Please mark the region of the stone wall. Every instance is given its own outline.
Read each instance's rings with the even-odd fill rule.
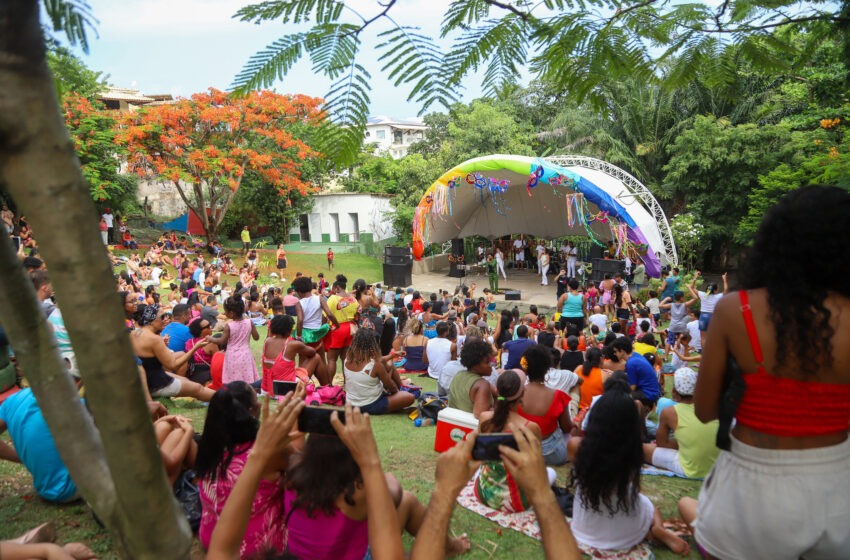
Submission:
[[[141,207],[145,207],[149,215],[165,218],[173,218],[181,215],[185,213],[187,209],[185,204],[173,184],[169,182],[149,180],[140,180],[138,186],[138,199]],[[191,189],[190,185],[185,185],[185,187]]]

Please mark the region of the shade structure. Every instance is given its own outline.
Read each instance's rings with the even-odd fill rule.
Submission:
[[[521,233],[549,239],[584,234],[599,245],[612,240],[619,250],[633,259],[642,259],[650,276],[658,277],[664,264],[676,265],[678,260],[669,225],[661,207],[646,187],[626,172],[604,161],[582,156],[559,156],[543,158],[497,154],[468,160],[445,172],[424,194],[415,212],[413,234],[415,254],[420,253],[425,243],[441,243],[451,239],[477,235],[491,239]]]

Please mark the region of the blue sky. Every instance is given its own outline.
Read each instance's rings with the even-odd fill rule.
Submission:
[[[267,22],[260,25],[240,22],[231,16],[249,0],[88,0],[98,22],[97,37],[92,37],[89,55],[81,55],[89,67],[109,75],[109,83],[119,87],[132,87],[147,93],[169,93],[179,97],[210,88],[226,89],[251,55],[284,34],[299,29],[276,22]],[[375,35],[388,25],[383,22],[364,35],[364,47],[360,60],[373,77],[371,114],[379,114],[402,118],[416,115],[420,107],[405,101],[408,92],[396,89],[381,73],[373,48],[378,42]],[[435,38],[439,37],[439,25],[449,0],[400,0],[390,13],[400,24],[419,25],[423,33]],[[300,64],[273,88],[282,93],[302,93],[322,97],[330,84],[326,78],[312,74],[308,60]],[[347,2],[368,18],[381,10],[375,0],[355,0]],[[467,82],[464,99],[468,101],[481,94],[474,77]]]

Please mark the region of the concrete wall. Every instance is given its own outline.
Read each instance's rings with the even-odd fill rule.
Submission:
[[[317,194],[313,200],[313,207],[308,216],[308,224],[311,242],[325,242],[356,241],[361,234],[366,233],[371,234],[376,242],[394,236],[388,214],[393,211],[388,197],[356,193]],[[300,234],[299,227],[292,227],[289,233]],[[356,221],[352,215],[356,215]]]
[[[147,180],[140,180],[138,184],[138,199],[141,205],[148,204],[148,213],[161,217],[176,217],[185,213],[187,209],[186,206],[180,197],[174,185],[170,182]],[[191,190],[191,186],[185,185],[187,187]]]

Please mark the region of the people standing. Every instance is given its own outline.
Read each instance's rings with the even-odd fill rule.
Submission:
[[[110,245],[115,243],[114,230],[114,217],[110,208],[107,207],[102,217],[107,227],[107,242],[105,243]]]
[[[566,249],[567,263],[567,274],[568,278],[576,278],[577,247],[573,243],[572,241],[568,241]]]
[[[259,340],[259,335],[254,324],[245,314],[245,304],[240,296],[232,296],[225,301],[224,305],[225,315],[229,320],[224,328],[222,336],[209,339],[220,346],[228,345],[225,352],[222,375],[222,383],[227,384],[234,381],[243,381],[259,389],[258,376],[255,361],[250,348],[250,339]]]
[[[537,272],[542,274],[542,257],[545,251],[545,247],[544,243],[541,239],[537,245],[535,249],[536,254]]]
[[[496,247],[495,254],[495,258],[497,265],[498,272],[500,272],[503,278],[507,281],[507,278],[504,267],[504,255],[500,247]]]
[[[283,275],[285,268],[286,270],[287,264],[286,252],[284,249],[282,244],[279,244],[277,249],[276,256],[276,267],[278,270],[281,277],[281,281],[284,281]]]
[[[249,229],[247,225],[245,225],[240,235],[242,243],[242,253],[245,254],[247,253],[250,247],[251,239]]]
[[[100,220],[99,227],[100,232],[102,241],[104,245],[109,245],[109,241],[108,226],[106,221],[103,215]]]
[[[334,258],[335,256],[333,251],[330,247],[327,252],[328,270],[332,270],[334,267]]]
[[[494,293],[498,293],[499,276],[498,273],[498,265],[492,254],[487,256],[486,267],[487,272],[489,281],[490,291]]]
[[[548,286],[548,272],[550,264],[550,258],[548,249],[544,248],[539,260],[540,264],[541,272],[541,285]]]
[[[639,260],[637,265],[634,269],[633,276],[634,293],[636,297],[642,288],[646,283],[646,271],[645,266],[642,260]]]
[[[579,282],[575,279],[569,280],[569,290],[565,293],[561,295],[558,301],[558,306],[561,310],[560,329],[564,330],[568,323],[575,325],[579,332],[584,329],[585,323],[585,300],[584,295],[579,292]]]

